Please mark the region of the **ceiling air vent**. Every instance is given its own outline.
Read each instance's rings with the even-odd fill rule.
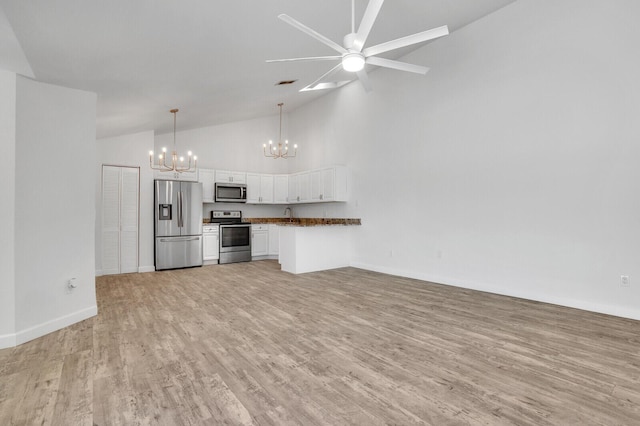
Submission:
[[[277,85],[288,85],[292,84],[298,80],[284,80],[274,84]]]

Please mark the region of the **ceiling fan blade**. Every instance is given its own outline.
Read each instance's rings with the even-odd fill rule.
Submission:
[[[316,86],[320,83],[326,78],[340,70],[342,67],[342,63],[340,63],[334,67],[312,83],[307,86],[301,90],[300,91],[314,90]]]
[[[277,16],[280,19],[301,31],[307,34],[328,46],[342,54],[348,53],[347,50],[343,47],[324,36],[312,29],[308,27],[291,17],[285,14],[281,14]]]
[[[372,56],[392,50],[419,43],[444,36],[449,34],[447,25],[408,36],[407,36],[364,49],[362,53],[367,57]]]
[[[269,63],[280,62],[304,61],[313,61],[334,60],[338,60],[342,58],[341,56],[322,56],[318,57],[310,57],[294,58],[282,59],[266,60],[265,62]]]
[[[404,71],[420,74],[425,74],[428,72],[429,68],[417,65],[397,61],[384,58],[374,57],[366,57],[366,63],[369,64]]]
[[[299,90],[300,92],[309,91],[321,90],[332,89],[338,88],[350,82],[349,80],[345,80],[347,81],[329,82],[323,82],[319,83],[312,87],[311,86],[307,86],[304,88]]]
[[[371,92],[372,88],[370,81],[366,72],[363,68],[362,70],[358,71],[357,74],[358,78],[360,81],[366,92]]]
[[[352,47],[356,49],[361,52],[364,45],[372,27],[383,4],[384,0],[369,0],[369,2],[362,19],[357,33]]]

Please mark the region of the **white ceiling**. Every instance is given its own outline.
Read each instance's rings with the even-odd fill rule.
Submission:
[[[101,138],[149,130],[164,133],[172,131],[173,122],[169,109],[179,107],[178,129],[182,130],[278,114],[277,102],[285,102],[284,111],[289,111],[323,95],[325,91],[297,92],[334,66],[333,62],[278,63],[266,64],[264,60],[305,56],[335,55],[334,51],[278,19],[277,14],[285,13],[340,44],[351,27],[351,0],[179,0],[0,0],[0,67],[27,75],[32,71],[38,81],[95,92],[98,96],[97,119],[97,137]],[[387,0],[382,8],[365,47],[447,24],[452,32],[516,0]],[[368,1],[356,0],[356,28]],[[423,79],[428,77],[398,71],[398,78]],[[383,57],[396,58],[410,51],[406,48]],[[290,86],[276,86],[277,81],[298,79]],[[437,67],[437,62],[418,65]]]

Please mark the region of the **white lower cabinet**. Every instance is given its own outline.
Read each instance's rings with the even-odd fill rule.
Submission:
[[[279,253],[279,231],[280,227],[273,224],[268,224],[268,256],[277,256]]]
[[[219,256],[219,228],[216,224],[211,226],[203,226],[203,261],[206,263],[217,263]]]
[[[268,225],[264,224],[259,224],[257,225],[252,225],[251,228],[251,253],[252,257],[264,256],[268,256],[269,242],[269,234]]]

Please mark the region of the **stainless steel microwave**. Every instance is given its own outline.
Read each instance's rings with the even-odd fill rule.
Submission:
[[[225,202],[242,203],[246,203],[246,199],[247,193],[246,184],[220,183],[215,183],[215,202]]]

